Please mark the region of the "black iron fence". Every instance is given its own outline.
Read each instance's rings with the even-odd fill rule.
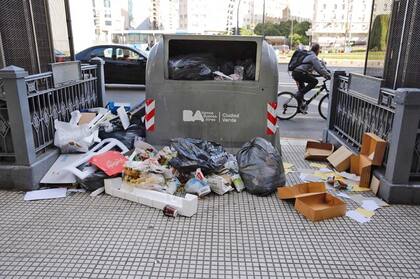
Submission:
[[[332,84],[328,122],[328,129],[325,134],[326,140],[339,142],[356,151],[360,150],[362,137],[365,132],[371,132],[388,141],[388,147],[382,170],[377,173],[381,179],[380,196],[391,202],[398,203],[412,203],[419,204],[418,193],[420,177],[420,89],[401,89],[393,90],[377,87],[373,87],[368,82],[378,82],[352,75],[348,76],[341,72],[336,72]],[[378,92],[371,92],[372,88],[377,88]]]
[[[52,71],[28,76],[23,69],[12,66],[0,70],[0,162],[7,162],[19,164],[30,164],[48,148],[53,146],[54,136],[54,120],[69,121],[71,111],[101,106],[103,84],[103,73],[102,64],[94,61],[94,64],[81,66],[81,79],[62,86],[54,85]]]
[[[381,90],[381,102],[359,93],[348,89],[348,76],[338,76],[336,89],[332,97],[335,105],[334,112],[330,118],[330,125],[337,134],[350,144],[357,149],[360,149],[362,137],[365,132],[372,132],[384,139],[389,140],[389,136],[392,129],[395,107],[393,107],[393,101],[394,93],[386,90]]]

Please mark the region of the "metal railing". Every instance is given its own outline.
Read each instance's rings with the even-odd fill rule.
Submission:
[[[338,76],[337,89],[332,98],[335,98],[334,103],[336,104],[335,111],[330,120],[334,131],[347,142],[357,149],[361,148],[361,143],[362,137],[365,132],[373,132],[387,141],[391,132],[395,109],[393,106],[393,93],[389,91],[381,90],[382,101],[378,105],[378,101],[357,92],[348,89],[348,77],[344,76]]]
[[[52,72],[48,72],[29,76],[25,78],[28,95],[28,101],[31,117],[31,122],[33,130],[33,135],[35,147],[37,153],[43,150],[52,144],[54,139],[54,120],[57,119],[61,121],[69,121],[71,112],[75,110],[90,108],[97,106],[97,88],[96,83],[97,79],[96,72],[97,65],[82,65],[82,80],[65,86],[53,88]]]
[[[54,86],[53,73],[47,72],[28,76],[24,70],[13,65],[0,70],[0,163],[7,163],[29,165],[36,161],[38,157],[53,145],[55,132],[54,125],[54,120],[69,121],[72,111],[102,106],[103,96],[103,61],[99,59],[98,61],[92,61],[92,64],[82,65],[80,70],[82,79],[73,81],[61,86]]]

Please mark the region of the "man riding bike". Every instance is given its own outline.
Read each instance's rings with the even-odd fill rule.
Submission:
[[[300,112],[305,113],[307,108],[304,102],[304,95],[308,92],[315,88],[319,81],[312,74],[314,70],[320,75],[327,79],[331,79],[330,71],[326,68],[325,64],[320,60],[319,61],[318,55],[320,51],[320,45],[317,43],[313,43],[310,51],[308,52],[300,50],[296,50],[299,51],[304,52],[301,57],[302,61],[299,61],[299,64],[293,69],[292,76],[298,85],[298,91],[296,97],[299,103],[299,108]]]

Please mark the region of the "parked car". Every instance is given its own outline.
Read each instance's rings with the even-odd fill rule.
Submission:
[[[91,58],[98,57],[104,59],[105,63],[104,67],[105,83],[110,84],[138,84],[145,85],[146,64],[148,56],[146,53],[138,49],[123,45],[97,45],[82,51],[76,54],[76,60],[87,63]]]

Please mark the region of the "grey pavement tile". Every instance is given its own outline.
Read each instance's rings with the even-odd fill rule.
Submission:
[[[233,193],[223,196],[211,196],[200,199],[198,213],[191,218],[166,218],[160,211],[127,201],[105,195],[93,199],[84,193],[76,193],[64,199],[44,201],[24,202],[22,192],[0,191],[0,278],[256,278],[420,278],[420,233],[420,207],[394,205],[380,210],[368,224],[359,224],[347,218],[338,218],[315,223],[308,221],[295,211],[291,202],[279,201],[275,195],[261,198],[244,193]],[[283,161],[293,163],[296,168],[309,169],[309,163],[302,159],[304,143],[289,141],[282,144]],[[299,183],[298,173],[291,173],[287,175],[287,184]],[[349,202],[347,207],[356,208],[356,204]]]

